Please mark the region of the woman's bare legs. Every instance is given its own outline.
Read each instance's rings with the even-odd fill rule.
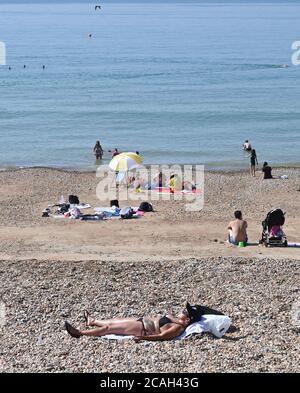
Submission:
[[[86,322],[86,326],[94,326],[103,327],[103,326],[112,322],[114,321],[110,320],[96,320],[96,318],[92,316],[91,315],[87,310],[86,312],[85,310],[84,315]]]
[[[74,327],[66,321],[65,324],[66,329],[71,336],[78,338],[83,335],[88,336],[103,336],[108,334],[142,336],[144,329],[142,322],[134,318],[128,318],[108,320],[97,320],[90,316],[88,312],[85,312],[86,324],[88,326],[97,326],[96,328],[87,330],[81,330]]]
[[[117,323],[121,323],[135,321],[137,320],[134,318],[124,318],[108,320],[98,320],[89,315],[88,318],[87,322],[87,326],[95,326],[102,327],[105,325],[109,324],[113,325]]]
[[[89,336],[102,336],[108,334],[108,325],[105,326],[101,327],[99,327],[94,329],[88,330],[80,330],[80,332],[82,335]]]
[[[112,320],[94,320],[90,326],[97,326],[97,328],[88,330],[80,330],[80,334],[88,336],[101,336],[109,334],[124,335],[132,335],[139,336],[143,330],[143,326],[140,322],[135,319],[116,319]]]

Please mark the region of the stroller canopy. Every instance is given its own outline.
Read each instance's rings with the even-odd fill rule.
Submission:
[[[273,210],[272,210],[268,213],[266,218],[262,223],[264,229],[268,229],[269,230],[274,226],[283,226],[285,222],[285,213],[280,209],[275,209]]]

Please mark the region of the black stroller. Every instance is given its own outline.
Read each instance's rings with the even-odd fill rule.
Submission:
[[[267,215],[266,219],[262,223],[263,228],[262,237],[260,243],[265,245],[267,247],[287,247],[288,244],[286,236],[281,227],[285,224],[285,213],[280,209],[275,209],[270,211]]]

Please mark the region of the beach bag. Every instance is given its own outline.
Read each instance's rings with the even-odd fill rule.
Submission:
[[[47,208],[43,210],[42,217],[49,217],[50,211],[50,210],[51,209]]]
[[[72,204],[78,204],[80,203],[78,197],[75,195],[69,195],[69,203]]]
[[[146,212],[153,212],[153,206],[148,202],[142,202],[140,205],[139,209],[138,210]]]
[[[111,200],[110,203],[110,207],[115,206],[119,208],[119,204],[118,200]]]
[[[218,311],[206,306],[196,305],[190,305],[188,302],[186,305],[186,308],[189,314],[191,321],[192,322],[196,322],[200,320],[203,315],[224,315],[222,312]]]
[[[120,214],[121,218],[124,219],[128,219],[132,218],[133,214],[133,211],[131,207],[125,207],[121,209]]]

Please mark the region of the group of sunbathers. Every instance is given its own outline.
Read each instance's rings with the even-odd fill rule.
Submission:
[[[137,170],[134,174],[134,171],[129,178],[129,188],[131,187],[138,191],[142,189],[147,190],[164,189],[168,189],[172,194],[176,191],[196,191],[196,183],[185,180],[182,180],[180,176],[175,173],[171,173],[170,176],[160,171],[155,175],[151,181],[148,181],[148,173],[145,177]]]

